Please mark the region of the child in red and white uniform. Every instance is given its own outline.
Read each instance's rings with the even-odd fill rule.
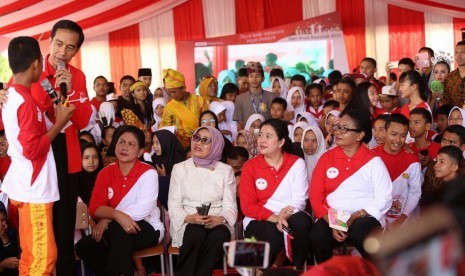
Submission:
[[[13,72],[12,84],[8,90],[8,102],[3,105],[2,115],[6,135],[10,143],[8,153],[11,157],[12,162],[3,182],[2,189],[18,208],[20,221],[19,226],[20,243],[22,252],[19,267],[20,275],[51,275],[55,266],[57,255],[54,233],[52,223],[52,211],[53,203],[59,199],[56,166],[50,142],[56,137],[67,123],[74,111],[74,106],[67,108],[60,104],[56,109],[56,122],[47,132],[44,115],[36,104],[31,92],[32,83],[37,82],[42,72],[42,57],[37,40],[30,37],[17,37],[10,42],[8,50],[10,66]]]
[[[313,83],[306,87],[305,91],[307,99],[306,107],[306,111],[312,114],[312,115],[318,123],[321,119],[323,115],[323,104],[324,102],[322,101],[323,95],[323,89],[321,85]]]
[[[441,146],[431,140],[428,136],[428,131],[431,127],[432,123],[432,118],[431,113],[427,110],[423,108],[414,108],[410,113],[410,126],[409,131],[410,137],[414,139],[415,142],[409,143],[410,148],[418,155],[423,168],[425,168],[429,161],[435,159],[438,151]],[[428,151],[424,152],[421,151]]]
[[[273,264],[278,254],[285,246],[286,235],[282,233],[282,226],[289,227],[293,232],[294,239],[290,242],[293,251],[285,250],[288,256],[294,264],[297,270],[302,270],[308,251],[308,238],[311,226],[311,218],[304,211],[307,202],[308,180],[307,171],[304,160],[296,156],[283,151],[284,144],[290,143],[286,123],[277,119],[271,119],[264,122],[261,127],[258,141],[260,153],[257,157],[248,161],[243,165],[239,190],[240,201],[242,210],[245,216],[243,222],[245,233],[245,237],[249,238],[253,236],[258,240],[270,242],[270,252],[269,265]]]
[[[403,99],[408,99],[409,103],[405,105],[400,109],[400,113],[408,119],[410,115],[410,111],[416,108],[425,108],[431,112],[431,108],[429,106],[426,102],[426,95],[423,94],[425,90],[424,86],[425,86],[423,78],[418,72],[412,70],[405,72],[401,75],[399,80],[400,86],[400,94]]]
[[[391,114],[400,113],[400,109],[396,107],[397,97],[397,93],[394,88],[395,83],[391,85],[389,85],[384,86],[383,85],[381,94],[379,94],[379,103],[381,107],[382,108],[379,107],[375,108],[375,115],[387,114]]]
[[[411,215],[417,206],[421,195],[421,187],[423,180],[419,158],[414,154],[406,152],[404,147],[409,127],[409,121],[401,114],[393,114],[387,118],[385,127],[386,131],[385,144],[372,150],[380,156],[387,168],[391,178],[393,186],[392,195],[393,202],[391,208],[386,214],[387,223],[390,226],[402,225]]]

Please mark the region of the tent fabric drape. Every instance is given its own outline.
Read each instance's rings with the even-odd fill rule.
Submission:
[[[351,70],[357,67],[362,59],[366,56],[365,29],[365,9],[364,0],[354,0],[352,1],[336,0],[336,10],[340,13],[343,27],[344,37],[348,60],[349,70]]]
[[[79,52],[81,57],[81,68],[86,75],[87,86],[88,94],[91,99],[95,94],[93,90],[93,81],[97,76],[102,75],[106,77],[110,81],[115,81],[111,74],[111,69],[109,41],[109,34],[105,34],[96,36],[86,39]],[[115,82],[115,86],[118,87],[118,82]],[[73,60],[77,59],[75,57]]]
[[[424,12],[425,22],[425,45],[433,49],[436,53],[440,51],[453,55],[454,49],[454,42],[453,19],[451,16],[429,12]]]
[[[176,48],[174,34],[174,30],[173,11],[168,11],[160,15],[144,21],[139,24],[141,47],[141,67],[146,68],[152,68],[152,84],[151,89],[153,92],[156,87],[162,86],[163,82],[161,77],[163,68],[176,68],[177,65],[176,60]]]
[[[425,30],[424,13],[392,5],[388,5],[388,16],[389,36],[390,60],[394,61],[406,57],[412,58],[418,51],[421,47],[425,46]]]
[[[124,75],[128,74],[137,77],[138,69],[141,68],[140,43],[139,34],[139,23],[131,26],[109,33],[109,46],[110,50],[111,72],[111,80],[119,80]]]
[[[174,8],[173,11],[175,37],[177,41],[200,39],[205,38],[205,33],[203,11],[202,0],[191,0]]]
[[[302,0],[303,10],[303,19],[306,19],[318,16],[336,11],[336,4],[335,0]]]
[[[264,13],[265,21],[265,28],[270,28],[290,23],[297,22],[303,20],[303,11],[302,0],[288,0],[284,1],[276,0],[264,0],[264,9],[266,12]]]
[[[264,12],[265,14],[264,4],[263,0],[256,0],[252,1],[248,0],[236,0],[235,4],[236,16],[236,33],[242,33],[254,31],[261,30],[265,28],[265,19]]]
[[[385,65],[389,60],[389,45],[388,22],[388,12],[387,3],[375,0],[365,0],[365,6],[366,46],[366,56],[369,57],[375,58],[377,62],[377,66],[378,76],[385,75],[385,71],[384,69]]]

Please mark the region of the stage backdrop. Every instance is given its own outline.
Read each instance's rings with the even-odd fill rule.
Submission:
[[[337,68],[345,73],[349,70],[340,15],[335,12],[302,21],[260,31],[249,32],[241,34],[191,41],[181,41],[177,43],[177,60],[184,61],[178,64],[178,69],[186,75],[188,91],[194,91],[203,76],[207,74],[218,76],[220,88],[226,82],[235,81],[236,62],[260,61],[268,74],[271,69],[267,67],[265,55],[274,54],[277,58],[276,64],[285,71],[285,77],[290,77],[299,73],[308,78],[311,73],[327,76],[331,69]],[[269,87],[269,78],[267,73],[262,87]],[[191,65],[195,63],[195,68]]]
[[[384,66],[387,61],[394,61],[406,56],[413,57],[421,46],[430,46],[436,51],[443,51],[453,54],[455,43],[461,39],[460,29],[465,27],[465,1],[460,0],[285,0],[148,0],[1,0],[0,5],[0,54],[5,55],[9,39],[21,35],[35,36],[40,40],[44,55],[48,52],[49,33],[54,23],[61,19],[74,20],[83,26],[86,39],[82,48],[73,63],[84,71],[87,76],[89,93],[93,97],[92,82],[97,75],[104,75],[118,85],[122,74],[137,74],[137,66],[150,67],[153,72],[152,90],[161,84],[161,70],[170,67],[175,68],[184,61],[176,58],[176,41],[194,40],[259,31],[295,22],[337,11],[341,18],[349,69],[355,68],[365,56],[374,57],[378,62],[378,76],[385,75]],[[126,51],[140,54],[138,55],[125,56]],[[123,64],[123,68],[113,68]],[[125,40],[131,40],[126,45]]]

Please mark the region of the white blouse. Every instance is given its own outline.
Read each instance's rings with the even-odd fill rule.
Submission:
[[[187,215],[197,213],[196,207],[200,207],[203,204],[211,204],[209,215],[222,216],[226,219],[228,227],[233,235],[233,227],[236,222],[237,216],[236,183],[232,167],[218,161],[214,170],[204,168],[196,167],[192,158],[182,162],[174,165],[171,176],[168,203],[169,215],[171,223],[170,228],[170,232],[173,238],[172,243],[174,247],[181,247],[185,228],[187,224],[184,220]]]

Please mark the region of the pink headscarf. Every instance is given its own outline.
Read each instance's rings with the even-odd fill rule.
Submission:
[[[200,127],[196,129],[193,135],[195,135],[202,129],[207,129],[210,133],[212,141],[211,144],[212,144],[209,154],[204,158],[199,158],[195,156],[192,157],[195,164],[196,165],[201,167],[210,169],[215,167],[217,162],[221,159],[224,146],[224,140],[223,136],[220,131],[213,127],[207,126],[203,126],[205,127]],[[193,139],[191,141],[191,147],[195,143]]]

